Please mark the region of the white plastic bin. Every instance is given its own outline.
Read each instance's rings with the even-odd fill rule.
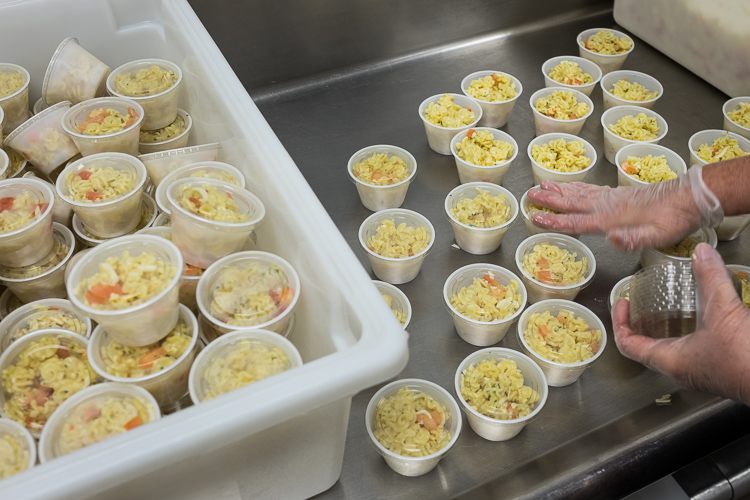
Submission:
[[[23,61],[32,74],[31,103],[40,96],[43,74],[51,54],[65,37],[75,35],[84,47],[97,47],[97,56],[111,68],[139,58],[152,57],[173,61],[184,70],[179,107],[192,115],[194,144],[222,142],[223,160],[242,169],[251,192],[259,193],[272,224],[264,224],[257,232],[262,249],[282,256],[298,269],[304,292],[296,309],[297,326],[288,339],[299,349],[305,365],[235,391],[232,398],[219,398],[188,408],[95,446],[61,457],[2,481],[2,498],[118,499],[145,498],[305,498],[327,490],[340,478],[351,399],[359,391],[393,377],[403,369],[408,359],[407,334],[399,325],[356,257],[186,1],[182,0],[0,0],[0,45],[7,60]],[[44,26],[29,38],[27,26]]]

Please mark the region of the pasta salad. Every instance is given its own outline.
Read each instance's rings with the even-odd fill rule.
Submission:
[[[479,166],[493,166],[505,163],[513,154],[513,146],[508,142],[495,139],[493,134],[488,130],[479,130],[469,129],[464,137],[456,145],[456,151],[459,157],[469,163]]]
[[[378,186],[382,186],[396,184],[405,180],[409,177],[410,173],[409,169],[405,161],[400,157],[396,155],[390,156],[385,153],[373,153],[372,156],[360,162],[355,163],[352,168],[352,172],[357,179],[367,184]]]
[[[140,130],[139,141],[141,143],[149,143],[149,144],[165,142],[175,138],[185,132],[187,125],[184,118],[179,113],[175,120],[170,124],[160,129],[154,130]]]
[[[503,285],[496,280],[493,273],[490,271],[481,278],[475,277],[471,285],[465,286],[451,297],[450,303],[459,314],[473,320],[487,322],[499,321],[512,317],[522,306],[521,295],[518,291],[519,287],[517,282],[512,279],[508,285]]]
[[[648,141],[657,139],[660,130],[656,118],[647,116],[645,113],[638,113],[636,116],[628,115],[621,118],[613,125],[608,125],[608,129],[614,134],[625,139],[636,141]]]
[[[571,253],[554,245],[547,243],[535,245],[532,252],[524,256],[522,266],[524,271],[535,280],[548,286],[569,286],[585,281],[587,269],[587,261],[586,256],[577,261],[577,252]]]
[[[730,138],[725,134],[717,139],[711,144],[702,144],[695,153],[700,159],[706,162],[711,163],[732,159],[748,155],[750,152],[741,149],[737,139]]]
[[[446,94],[439,98],[437,103],[432,102],[427,105],[424,116],[427,121],[437,126],[449,128],[456,128],[471,125],[476,119],[475,113],[469,108],[464,108],[453,102],[453,96]]]
[[[661,252],[667,255],[683,258],[687,258],[691,257],[693,252],[698,244],[701,243],[700,238],[690,236],[675,244],[659,250]]]
[[[401,324],[403,326],[406,322],[406,314],[403,312],[396,309],[392,307],[393,298],[386,294],[381,294],[387,305]]]
[[[27,334],[38,330],[54,328],[67,330],[85,336],[87,332],[87,325],[76,315],[72,312],[58,307],[43,306],[39,307],[35,307],[35,312],[25,319],[24,323],[14,331],[9,332],[11,343]]]
[[[21,440],[10,434],[7,433],[0,436],[0,479],[6,478],[25,470],[30,466],[30,453],[25,449]]]
[[[583,103],[579,103],[574,95],[572,91],[554,91],[548,95],[540,98],[536,102],[534,106],[537,111],[545,116],[555,119],[562,120],[571,120],[581,118],[589,114],[591,110],[587,104]]]
[[[152,65],[151,67],[142,69],[133,74],[123,72],[117,75],[114,81],[117,92],[124,95],[136,97],[148,96],[158,94],[168,89],[177,83],[178,78],[174,71],[168,68],[163,69],[156,65]]]
[[[91,166],[76,172],[68,172],[66,180],[67,197],[74,202],[83,203],[98,203],[111,201],[132,191],[136,184],[136,177],[134,173],[127,170],[120,170],[110,167]]]
[[[627,78],[623,78],[613,83],[613,88],[608,91],[617,98],[632,101],[645,101],[653,99],[658,96],[658,92],[652,92],[644,86],[634,81],[631,83]]]
[[[458,202],[455,207],[450,210],[450,214],[460,223],[471,227],[484,228],[489,228],[499,226],[507,222],[511,216],[511,206],[506,202],[506,198],[504,194],[500,193],[494,196],[490,195],[487,191],[477,187],[478,195],[473,198],[467,198]]]
[[[567,141],[563,138],[559,138],[548,143],[539,145],[535,144],[532,148],[532,159],[546,169],[559,172],[577,172],[588,168],[591,164],[591,159],[585,156],[586,150],[582,141]]]
[[[750,102],[740,102],[738,109],[728,112],[727,115],[729,119],[741,126],[748,128],[750,128]]]
[[[551,70],[548,76],[554,81],[568,85],[583,85],[593,83],[593,77],[588,73],[584,73],[583,71],[576,62],[564,60],[554,67]]]
[[[569,364],[582,362],[588,360],[598,352],[601,345],[602,335],[601,330],[591,329],[586,320],[580,317],[576,318],[572,312],[566,311],[560,311],[556,316],[552,316],[549,311],[534,313],[530,315],[524,334],[524,338],[529,347],[540,356],[550,361]]]
[[[595,34],[591,36],[586,40],[580,42],[587,50],[601,54],[608,55],[612,55],[621,54],[628,51],[632,48],[632,40],[626,37],[619,37],[608,30],[601,30]]]
[[[406,223],[402,223],[396,226],[395,221],[391,220],[384,220],[377,229],[375,235],[368,238],[367,245],[369,250],[383,257],[390,258],[407,258],[417,255],[426,250],[430,242],[429,234],[426,227],[409,227]]]
[[[671,169],[667,163],[665,155],[651,156],[653,155],[647,155],[643,157],[636,157],[628,156],[626,161],[622,163],[621,168],[629,176],[641,181],[651,183],[661,182],[677,178],[677,173]]]
[[[243,213],[238,205],[233,199],[230,193],[220,191],[212,185],[208,184],[183,184],[178,189],[176,198],[182,207],[189,212],[200,217],[218,222],[233,223],[238,223],[247,220],[247,214]]]
[[[115,109],[107,108],[100,108],[90,111],[87,115],[85,120],[77,124],[76,128],[78,132],[84,135],[94,136],[109,135],[128,129],[136,123],[139,116],[134,108],[128,107],[127,114],[124,115]]]
[[[490,102],[498,102],[507,101],[513,98],[517,95],[516,85],[508,75],[493,74],[471,81],[466,91],[467,94],[479,100]]]
[[[38,219],[46,212],[48,205],[44,200],[28,191],[24,191],[20,195],[3,197],[0,198],[0,233],[5,233],[18,230]]]
[[[513,360],[490,360],[482,361],[476,365],[472,365],[462,372],[460,395],[472,409],[488,417],[500,420],[511,420],[521,418],[530,414],[534,409],[540,398],[539,394],[529,386],[524,385],[524,376]]]
[[[8,96],[19,90],[25,83],[25,79],[21,72],[8,72],[8,73],[0,71],[0,98]]]

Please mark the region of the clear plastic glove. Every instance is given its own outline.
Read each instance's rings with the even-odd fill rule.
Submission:
[[[672,378],[681,387],[703,391],[750,404],[750,311],[738,297],[724,263],[718,253],[706,243],[700,243],[693,253],[693,268],[703,301],[704,314],[694,333],[678,338],[656,339],[634,333],[629,325],[629,301],[622,299],[615,305],[614,318],[615,341],[622,354]]]
[[[540,187],[529,190],[528,197],[533,203],[554,209],[563,214],[553,214],[539,211],[531,215],[531,220],[537,225],[544,228],[573,233],[606,232],[608,241],[617,248],[628,251],[649,247],[659,248],[678,242],[688,234],[703,226],[714,227],[720,223],[724,215],[720,202],[703,181],[701,165],[690,168],[687,174],[674,180],[654,184],[644,187],[624,187],[612,188],[580,183],[557,183],[545,180]]]

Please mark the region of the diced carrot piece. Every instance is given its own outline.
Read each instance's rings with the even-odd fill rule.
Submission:
[[[500,285],[500,284],[496,279],[492,277],[488,274],[484,274],[483,278],[489,285],[495,287]]]
[[[150,369],[154,364],[158,360],[167,355],[166,350],[161,346],[151,350],[140,358],[138,362],[139,367],[146,369]]]
[[[631,165],[626,160],[621,166],[624,172],[625,171],[627,174],[632,175],[638,173],[638,169]]]
[[[747,272],[741,271],[737,273],[737,277],[742,280],[747,280],[750,275]]]
[[[228,192],[226,193],[225,193],[228,198],[233,199],[232,195],[230,195],[232,194]]]
[[[567,323],[568,319],[567,314],[561,311],[561,312],[558,313],[557,318],[560,323],[565,324]]]
[[[476,133],[475,129],[469,129],[466,133],[466,137],[471,137]]]
[[[105,197],[101,194],[97,193],[93,191],[88,191],[85,195],[88,200],[94,200],[99,199]]]
[[[279,298],[279,306],[285,307],[292,302],[294,294],[294,289],[290,287],[285,287],[282,292]]]
[[[67,348],[61,347],[57,349],[56,353],[57,357],[61,359],[65,359],[70,356],[70,352]]]
[[[14,205],[15,197],[2,197],[4,198],[0,198],[0,212],[10,209]]]
[[[185,276],[199,276],[200,274],[201,269],[195,266],[189,265],[191,264],[186,264],[182,274]]]
[[[500,78],[500,77],[497,73],[493,73],[491,76],[494,81],[498,81]]]
[[[549,261],[546,259],[540,259],[537,263],[538,266],[542,269],[548,269],[549,267]]]
[[[372,178],[374,180],[379,180],[382,176],[383,175],[379,172],[375,171],[374,173],[373,171]]]
[[[575,114],[571,114],[570,117],[570,119],[578,119],[578,116]]]
[[[595,342],[591,344],[592,351],[595,355],[599,350],[600,348],[600,344]]]
[[[109,299],[112,294],[122,295],[124,293],[120,284],[119,283],[115,285],[98,284],[91,287],[85,294],[87,301],[94,303],[104,303]]]
[[[77,172],[78,177],[79,177],[83,180],[87,180],[91,177],[92,173],[91,171],[84,170]]]
[[[192,196],[188,198],[190,202],[194,204],[197,207],[195,208],[200,208],[201,204],[200,200]]]
[[[38,203],[34,205],[33,205],[31,213],[33,214],[36,213],[40,213],[38,214],[44,213],[49,205],[49,203],[44,202],[42,203]]]
[[[142,425],[142,420],[140,416],[136,416],[129,421],[124,425],[124,428],[128,431],[133,429]]]
[[[501,285],[492,288],[492,295],[497,298],[501,298],[505,296],[505,287]]]
[[[548,325],[540,325],[538,328],[539,333],[542,337],[546,337],[550,332],[547,326]]]
[[[84,421],[89,422],[97,418],[101,415],[101,411],[97,407],[92,405],[88,407],[81,413],[81,417]]]
[[[39,406],[44,406],[53,390],[51,387],[42,386],[38,386],[35,390],[34,398]]]
[[[128,115],[137,119],[139,116],[135,109],[131,107],[128,107]]]
[[[471,112],[472,110],[472,109],[467,107],[466,109]]]

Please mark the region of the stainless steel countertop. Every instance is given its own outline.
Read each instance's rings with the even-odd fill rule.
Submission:
[[[469,263],[490,262],[517,272],[513,251],[527,235],[521,217],[510,228],[497,252],[476,257],[453,247],[453,234],[443,210],[444,197],[459,184],[454,159],[430,151],[416,107],[428,96],[446,92],[460,92],[459,83],[466,74],[483,69],[504,70],[520,79],[525,88],[504,130],[516,139],[521,151],[502,184],[519,198],[533,183],[526,147],[535,134],[529,96],[544,85],[540,67],[545,60],[556,55],[577,55],[576,34],[589,27],[617,27],[607,8],[581,16],[581,12],[414,52],[406,56],[375,61],[297,81],[249,90],[252,97],[365,267],[371,269],[356,237],[360,223],[371,213],[363,207],[345,169],[350,156],[360,148],[375,144],[393,144],[409,150],[418,161],[418,172],[403,205],[428,217],[437,230],[436,242],[418,277],[400,287],[410,299],[415,314],[409,327],[410,362],[399,378],[422,378],[436,382],[453,394],[453,378],[459,362],[477,349],[459,338],[442,301],[442,284],[454,270]],[[750,432],[750,408],[711,396],[677,389],[669,380],[621,356],[614,345],[607,302],[613,284],[639,269],[639,255],[619,253],[606,245],[602,236],[582,236],[597,258],[597,274],[592,284],[575,299],[594,311],[607,326],[608,344],[600,360],[570,387],[551,388],[547,405],[536,419],[511,441],[495,443],[478,438],[465,421],[458,443],[436,469],[423,477],[405,478],[391,471],[370,443],[365,430],[364,411],[377,386],[353,398],[342,476],[333,488],[318,497],[322,499],[419,498],[619,498]],[[623,67],[648,73],[663,83],[666,92],[654,107],[669,123],[669,133],[661,143],[688,160],[687,139],[698,130],[722,127],[721,105],[728,97],[636,38],[636,48]],[[616,187],[616,168],[604,159],[600,117],[603,110],[600,87],[591,95],[596,108],[579,135],[595,146],[600,160],[586,181]],[[750,232],[746,231],[737,241],[718,244],[727,263],[750,264]],[[498,345],[519,349],[515,325]],[[671,392],[672,405],[656,407],[654,400]],[[217,39],[225,54],[235,49]]]

